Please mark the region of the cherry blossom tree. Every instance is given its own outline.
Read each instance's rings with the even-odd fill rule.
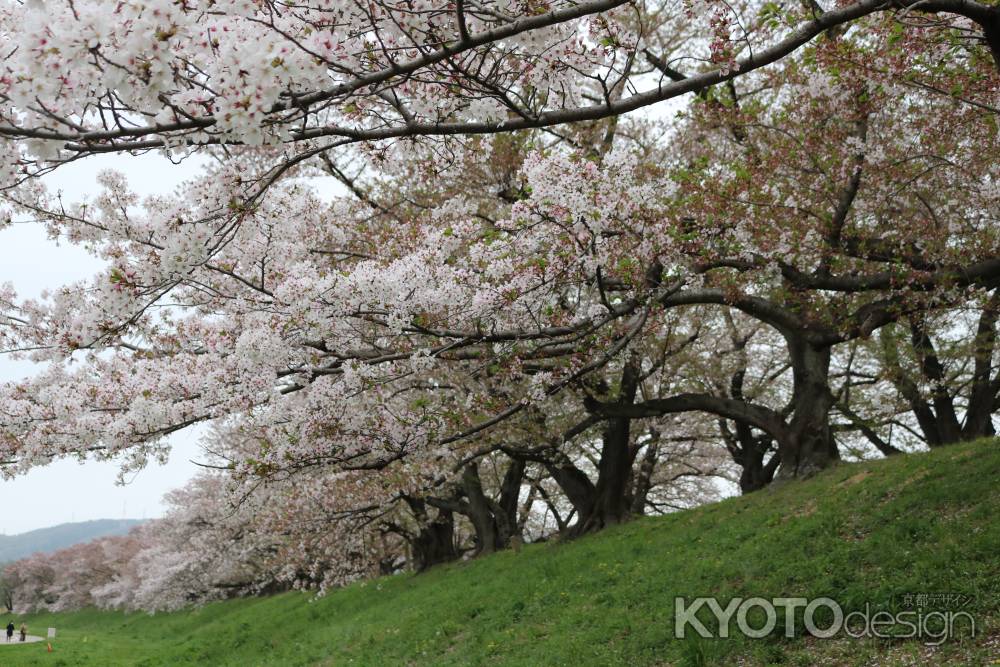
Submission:
[[[910,313],[961,302],[972,292],[990,288],[1000,276],[996,245],[997,173],[993,146],[997,139],[991,100],[998,87],[992,64],[976,53],[963,51],[962,62],[983,72],[958,98],[938,92],[949,66],[928,67],[925,48],[949,48],[949,36],[931,30],[911,37],[875,20],[869,34],[883,37],[870,42],[835,36],[810,48],[808,59],[789,63],[778,82],[765,79],[748,92],[737,86],[706,92],[704,102],[693,110],[690,151],[676,173],[684,188],[684,214],[679,230],[691,233],[686,254],[701,285],[693,282],[662,300],[665,306],[703,303],[735,308],[773,327],[784,338],[793,376],[793,404],[787,415],[766,406],[700,394],[687,394],[631,407],[594,406],[604,414],[640,416],[701,409],[751,424],[776,439],[781,463],[778,476],[808,475],[839,457],[829,422],[834,397],[829,385],[832,347],[864,336]],[[911,66],[918,70],[904,91],[894,73]],[[948,110],[955,122],[947,127],[935,123],[933,109]],[[870,65],[896,56],[892,70]]]
[[[6,52],[0,102],[4,197],[11,219],[30,219],[107,262],[104,272],[31,301],[0,288],[1,349],[46,365],[38,375],[0,388],[0,458],[8,475],[66,456],[114,458],[130,470],[166,453],[166,436],[201,421],[223,425],[214,447],[224,474],[205,478],[173,500],[180,510],[163,524],[173,538],[146,546],[133,561],[160,574],[136,588],[136,607],[171,606],[274,586],[326,586],[364,575],[407,544],[416,567],[505,546],[545,507],[561,530],[576,534],[714,494],[704,479],[732,473],[719,457],[731,457],[742,470],[744,490],[814,473],[841,458],[837,414],[883,452],[892,453],[836,384],[842,352],[884,327],[965,303],[1000,280],[996,109],[999,8],[970,0],[868,1],[789,8],[773,4],[592,2],[349,4],[119,4],[112,23],[97,4],[11,5],[0,16]],[[69,161],[148,150],[206,158],[203,171],[170,195],[140,199],[120,173],[102,173],[99,193],[75,203],[47,190],[39,177]],[[677,117],[626,113],[687,95]],[[132,573],[100,594],[125,606]],[[221,503],[233,485],[246,487],[245,503]],[[313,516],[331,530],[306,529]]]
[[[8,168],[100,152],[224,144],[292,144],[293,161],[343,143],[412,135],[502,132],[614,116],[736,78],[786,58],[821,35],[841,32],[868,16],[899,14],[901,21],[926,15],[976,31],[996,58],[1000,51],[996,7],[971,0],[903,1],[890,6],[872,0],[843,3],[826,11],[813,1],[795,10],[765,3],[668,3],[591,0],[583,2],[421,3],[414,4],[321,2],[299,5],[270,2],[185,3],[129,2],[115,7],[112,21],[100,4],[11,4],[3,13],[5,56],[3,135],[24,141]],[[677,69],[680,62],[710,64],[686,74]]]
[[[48,553],[38,553],[5,566],[3,577],[8,588],[11,610],[20,614],[44,611],[61,611],[99,605],[99,599],[94,593],[95,589],[108,584],[136,551],[140,543],[137,533],[126,536],[107,537]]]
[[[975,296],[975,300],[943,312],[916,313],[895,327],[882,330],[879,337],[884,373],[911,412],[923,441],[932,447],[984,437],[996,433],[993,418],[1000,405],[1000,374],[996,357],[996,322],[999,299],[994,291]]]

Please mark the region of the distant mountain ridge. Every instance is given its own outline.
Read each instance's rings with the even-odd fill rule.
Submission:
[[[10,536],[0,535],[0,563],[15,561],[37,552],[51,552],[80,543],[106,536],[123,535],[144,521],[133,519],[102,519],[81,522],[67,523]]]

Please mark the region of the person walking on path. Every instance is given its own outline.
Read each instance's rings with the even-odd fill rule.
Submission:
[[[25,623],[22,623],[20,627],[20,641],[22,642],[26,641],[27,631],[27,627]]]
[[[8,643],[11,641],[13,636],[15,627],[12,621],[10,621],[6,627],[6,638]]]

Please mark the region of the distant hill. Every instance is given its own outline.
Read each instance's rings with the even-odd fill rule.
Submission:
[[[105,536],[126,534],[131,528],[142,523],[142,520],[128,519],[103,519],[81,522],[67,523],[10,536],[0,535],[0,563],[14,561],[37,552],[49,552]]]

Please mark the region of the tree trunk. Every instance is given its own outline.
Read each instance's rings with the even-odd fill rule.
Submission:
[[[578,520],[571,530],[571,536],[576,536],[626,521],[630,515],[630,504],[627,492],[629,479],[631,475],[634,453],[630,445],[630,435],[631,417],[614,417],[609,419],[602,435],[602,449],[598,469],[598,479],[588,513],[580,511]],[[633,405],[638,390],[639,372],[637,360],[631,356],[623,368],[619,395],[617,403],[621,405]]]
[[[522,460],[513,459],[510,464],[500,485],[499,500],[495,501],[484,492],[480,476],[478,462],[470,462],[463,470],[460,494],[456,497],[426,499],[429,504],[442,510],[462,514],[468,518],[475,532],[475,555],[488,554],[507,547],[514,536],[520,537],[520,525],[517,520],[517,506],[526,463]]]
[[[496,520],[481,484],[477,463],[473,462],[468,464],[463,471],[462,480],[462,487],[466,496],[468,510],[466,514],[473,526],[476,538],[475,555],[492,553],[503,547]]]
[[[793,411],[787,434],[778,440],[778,454],[781,463],[775,479],[783,480],[807,478],[839,461],[839,453],[830,426],[830,413],[835,400],[829,388],[830,347],[815,347],[795,335],[786,335],[793,371],[793,392],[792,403]]]
[[[454,542],[454,524],[452,512],[441,510],[436,518],[426,527],[422,527],[413,543],[414,568],[417,572],[421,572],[435,565],[456,560],[458,559],[459,555]]]
[[[512,537],[520,537],[517,519],[517,503],[525,467],[524,460],[512,460],[501,483],[499,501],[494,501],[484,493],[477,463],[469,463],[463,472],[462,487],[468,501],[467,515],[476,533],[476,555],[492,553],[508,547]]]
[[[652,486],[652,479],[659,453],[660,434],[658,430],[650,429],[650,439],[646,444],[646,448],[638,471],[634,476],[631,493],[630,504],[630,513],[634,515],[640,515],[644,513],[649,492]]]
[[[922,321],[913,316],[910,320],[911,343],[920,363],[921,372],[932,388],[933,411],[938,444],[944,445],[962,441],[962,429],[955,408],[953,399],[947,387],[944,366],[940,361],[933,343]]]
[[[410,537],[409,541],[412,552],[413,569],[417,572],[422,572],[435,565],[456,560],[460,557],[455,544],[454,531],[454,517],[451,510],[437,508],[437,514],[433,519],[429,519],[425,502],[420,499],[407,497],[406,500],[415,516],[418,526],[416,535]]]
[[[572,505],[577,515],[581,517],[590,515],[596,498],[595,487],[587,475],[574,466],[571,462],[567,461],[559,464],[545,462],[546,469],[558,485],[563,493]]]
[[[573,536],[598,530],[627,520],[631,512],[626,492],[632,465],[632,458],[629,446],[629,420],[625,418],[612,420],[604,432],[597,484],[594,488],[594,497],[588,514],[582,514],[572,530]]]
[[[772,448],[774,438],[766,434],[755,436],[752,425],[743,420],[733,420],[735,432],[730,430],[726,419],[719,419],[720,433],[733,460],[741,469],[740,483],[741,494],[746,494],[759,490],[771,483],[781,458],[776,451],[765,465],[764,458]],[[730,383],[730,396],[736,400],[744,401],[745,397],[743,392],[746,362],[744,354],[744,362],[741,368],[732,375]]]
[[[963,427],[963,439],[970,440],[995,435],[995,431],[992,418],[1000,385],[1000,376],[994,379],[992,361],[996,346],[996,324],[1000,308],[1000,288],[993,291],[990,299],[984,307],[979,319],[974,346],[974,364],[973,379],[969,402]]]
[[[557,530],[559,534],[565,533],[568,527],[569,522],[576,511],[575,507],[570,513],[568,517],[564,518],[550,495],[545,489],[541,479],[535,484],[539,495],[553,516],[556,523]]]
[[[766,436],[755,437],[748,433],[749,441],[741,448],[739,464],[742,470],[739,483],[743,495],[762,489],[771,483],[780,462],[780,456],[776,451],[765,465],[764,458],[771,446],[772,440]],[[743,425],[749,433],[750,430],[748,426]],[[737,424],[739,430],[742,426]]]
[[[491,503],[501,541],[501,548],[509,547],[511,538],[522,538],[521,523],[518,519],[518,503],[525,474],[526,462],[522,459],[512,459],[501,483],[499,498],[497,502]]]

